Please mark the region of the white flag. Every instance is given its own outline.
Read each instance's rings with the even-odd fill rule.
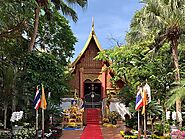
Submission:
[[[146,89],[147,99],[147,103],[150,103],[151,101],[151,91],[150,86],[146,83],[144,87],[145,91]]]

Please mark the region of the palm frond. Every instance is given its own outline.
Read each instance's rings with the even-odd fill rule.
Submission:
[[[77,14],[72,8],[68,6],[65,2],[61,1],[60,5],[61,7],[62,13],[66,16],[70,16],[74,22],[77,22],[78,19]]]
[[[151,115],[161,115],[163,110],[162,107],[157,101],[154,100],[150,102],[147,107],[147,112]]]
[[[77,22],[78,19],[77,14],[73,8],[74,5],[77,5],[83,8],[85,8],[87,5],[87,0],[51,0],[51,1],[55,6],[57,10],[61,10],[64,15],[67,16],[71,17],[74,22]]]
[[[184,79],[179,83],[181,84],[179,84],[174,83],[173,86],[175,84],[175,88],[174,86],[170,91],[170,97],[167,102],[166,105],[169,107],[173,106],[175,103],[177,99],[179,99],[183,100],[185,97],[185,79]]]
[[[60,10],[60,5],[61,1],[59,0],[51,0],[51,2],[56,6],[54,7],[58,10]]]
[[[87,6],[87,0],[65,0],[68,2],[66,3],[73,4],[78,4],[80,7],[85,8],[83,7]]]

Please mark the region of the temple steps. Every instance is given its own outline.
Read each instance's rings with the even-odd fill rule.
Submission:
[[[100,123],[101,116],[100,111],[100,109],[98,108],[88,108],[90,109],[86,109],[86,123],[89,124],[94,124],[99,125]]]

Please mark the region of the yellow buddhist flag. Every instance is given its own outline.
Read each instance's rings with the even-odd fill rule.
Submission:
[[[41,103],[41,108],[45,110],[47,106],[47,104],[44,91],[44,86],[42,84],[42,90]]]
[[[142,99],[143,103],[142,114],[146,113],[145,112],[145,108],[147,104],[147,98],[146,89],[143,89],[142,94]]]

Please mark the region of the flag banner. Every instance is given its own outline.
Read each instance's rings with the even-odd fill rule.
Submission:
[[[146,90],[144,88],[142,91],[142,99],[143,103],[142,114],[146,113],[145,112],[145,108],[147,104],[147,97]]]
[[[140,87],[137,93],[136,99],[136,103],[135,110],[139,110],[143,105],[142,94],[142,87]]]
[[[38,85],[36,88],[36,92],[33,104],[34,104],[34,109],[38,110],[38,108],[39,108],[41,104],[41,99],[40,101],[41,94],[38,88]]]
[[[146,105],[151,102],[151,91],[150,86],[146,83],[144,87],[143,88],[145,91],[146,89],[147,100],[147,104]]]
[[[42,84],[42,90],[41,103],[41,108],[45,110],[47,105],[47,104],[44,91],[44,86]]]

